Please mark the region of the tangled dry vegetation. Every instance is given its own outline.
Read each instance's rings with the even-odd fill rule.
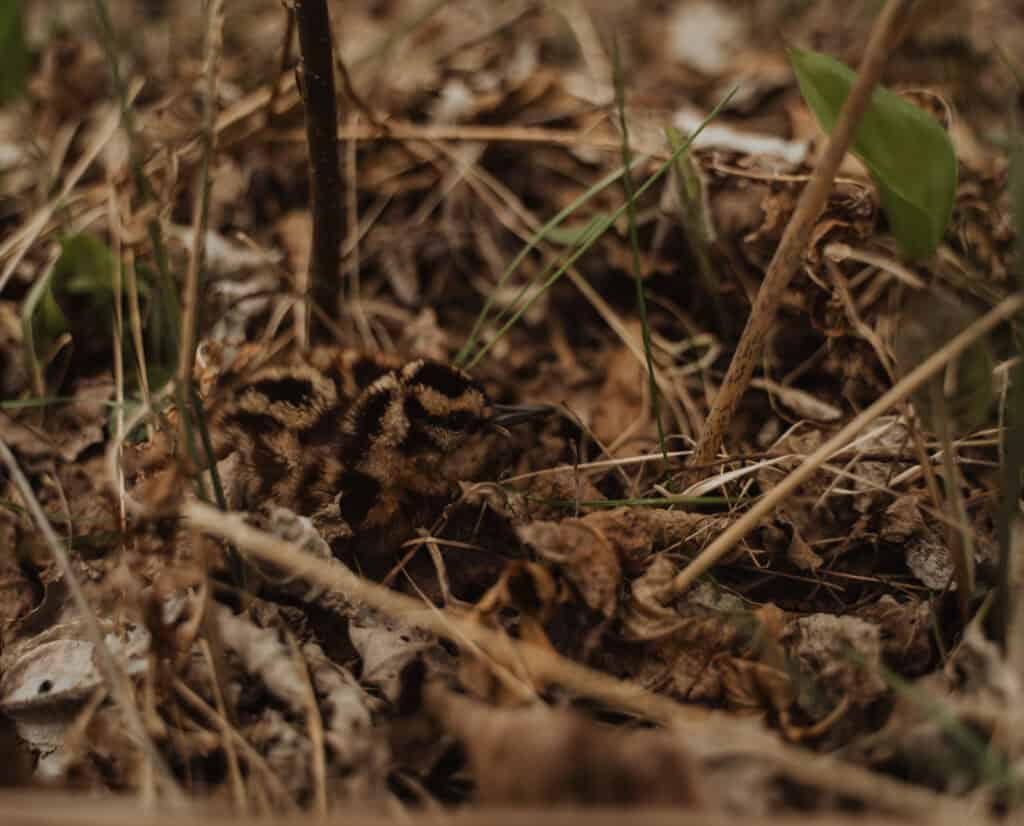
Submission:
[[[311,202],[305,116],[288,10],[275,0],[212,3],[70,2],[26,5],[31,71],[26,95],[0,108],[0,439],[13,455],[0,472],[0,737],[4,822],[74,821],[79,812],[31,804],[34,786],[104,792],[241,814],[372,812],[391,815],[482,806],[670,806],[699,817],[996,815],[1018,807],[1024,746],[1021,629],[1013,614],[1014,568],[1000,565],[1002,502],[1017,511],[1014,448],[1000,439],[1021,409],[1007,403],[1014,339],[1007,324],[993,331],[995,401],[970,423],[936,414],[925,393],[869,419],[792,487],[792,472],[935,350],[1014,291],[1007,148],[1020,95],[1012,69],[1024,65],[1024,2],[922,3],[885,67],[884,82],[934,114],[950,131],[960,171],[952,220],[934,257],[908,262],[889,233],[875,185],[852,156],[843,162],[793,278],[780,296],[767,342],[713,462],[688,463],[768,265],[826,143],[797,89],[784,47],[794,43],[858,64],[879,3],[753,2],[332,2],[339,71],[341,289],[310,313]],[[494,401],[556,407],[485,445],[486,457],[367,579],[335,557],[309,520],[266,500],[255,514],[225,514],[193,492],[196,464],[179,451],[175,484],[189,495],[154,504],[138,494],[155,444],[167,455],[190,398],[179,364],[207,403],[234,354],[287,352],[312,342],[468,365]],[[538,288],[624,200],[622,119],[627,125],[633,190],[670,156],[666,125],[688,134],[738,84],[728,105],[677,164],[544,290]],[[688,588],[680,572],[783,483],[786,493]],[[198,348],[181,344],[194,319]]]

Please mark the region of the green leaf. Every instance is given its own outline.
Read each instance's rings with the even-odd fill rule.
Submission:
[[[85,300],[109,304],[113,296],[114,258],[107,246],[96,237],[88,234],[78,234],[62,241],[61,253],[56,263],[51,287],[58,299]]]
[[[0,104],[8,102],[21,96],[24,92],[31,63],[31,57],[25,40],[24,11],[21,0],[0,0]]]
[[[927,113],[887,89],[877,87],[856,132],[852,150],[867,166],[880,191],[882,203],[894,235],[906,254],[913,258],[924,258],[933,254],[944,234],[951,215],[957,182],[957,165],[953,146],[944,129]],[[831,132],[856,76],[852,70],[828,55],[790,48],[790,57],[802,95],[825,131]]]
[[[64,239],[61,244],[61,252],[51,271],[33,288],[31,301],[26,302],[31,318],[36,353],[44,353],[60,334],[70,332],[72,336],[105,334],[113,307],[113,288],[114,258],[109,249],[96,237],[86,234],[80,234]]]

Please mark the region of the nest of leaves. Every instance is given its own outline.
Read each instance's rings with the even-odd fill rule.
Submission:
[[[1024,29],[1018,4],[1002,4],[984,20],[958,9],[912,34],[885,79],[948,112],[961,173],[953,217],[938,257],[909,266],[888,234],[875,186],[856,161],[844,164],[719,460],[703,468],[686,465],[764,272],[823,144],[779,46],[798,41],[855,62],[871,20],[867,11],[838,20],[820,4],[794,15],[786,3],[684,4],[651,10],[630,4],[436,4],[425,17],[413,2],[334,6],[335,46],[349,74],[340,123],[344,182],[343,296],[319,334],[349,347],[451,361],[463,350],[495,401],[551,403],[559,415],[512,433],[490,478],[466,480],[439,518],[399,550],[385,585],[413,600],[387,610],[378,591],[336,591],[329,551],[307,523],[268,504],[260,525],[322,563],[320,569],[250,560],[244,580],[230,564],[248,551],[183,521],[155,525],[125,506],[124,458],[174,417],[159,395],[175,368],[176,317],[166,302],[167,275],[178,290],[205,232],[205,284],[198,297],[202,344],[295,346],[309,266],[311,221],[303,110],[279,3],[254,1],[214,22],[223,35],[206,228],[196,225],[195,195],[202,163],[203,20],[196,9],[111,1],[112,41],[88,35],[86,3],[26,13],[32,66],[28,97],[0,110],[3,215],[0,219],[0,435],[24,470],[98,622],[98,637],[74,609],[70,586],[10,472],[0,477],[0,707],[8,784],[46,783],[115,791],[176,788],[247,811],[468,804],[669,804],[748,814],[861,807],[920,813],[949,791],[1002,805],[1021,755],[1019,674],[958,610],[946,518],[929,489],[922,454],[941,471],[938,439],[906,409],[893,411],[820,469],[690,591],[672,593],[672,579],[747,508],[895,381],[900,337],[911,323],[945,340],[949,322],[903,312],[911,282],[936,285],[963,305],[989,306],[1008,293],[1011,237],[1004,156],[989,143],[1013,86],[988,37]],[[624,202],[620,183],[592,194],[506,272],[545,222],[623,164],[613,80],[616,59],[624,69],[633,176],[641,182],[670,155],[662,127],[690,131],[740,77],[743,90],[704,141],[637,203],[636,221],[656,394],[647,369],[628,225],[618,221],[548,289],[535,286],[577,249],[588,227]],[[1002,485],[996,413],[954,441],[981,592],[997,582],[996,514]],[[97,650],[100,640],[127,680],[113,691]],[[114,46],[125,87],[111,84],[109,46]],[[120,130],[119,91],[135,131]],[[618,58],[602,35],[618,29]],[[142,731],[123,722],[133,706]]]

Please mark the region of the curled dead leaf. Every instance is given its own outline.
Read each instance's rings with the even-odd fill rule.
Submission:
[[[715,657],[714,667],[721,673],[725,699],[729,706],[742,712],[763,714],[770,713],[786,715],[796,700],[796,691],[789,675],[783,670],[766,664],[727,655]]]
[[[787,552],[787,557],[792,564],[800,570],[813,572],[820,568],[824,561],[810,546],[804,539],[801,533],[795,524],[791,524],[791,537]]]

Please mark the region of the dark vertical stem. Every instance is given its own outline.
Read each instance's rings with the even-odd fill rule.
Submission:
[[[326,0],[294,0],[293,7],[299,39],[301,88],[306,112],[306,128],[310,165],[310,180],[312,219],[312,252],[310,260],[310,300],[324,310],[329,317],[337,317],[339,311],[340,285],[340,248],[342,228],[342,185],[339,162],[337,134],[337,112],[334,81],[331,30]]]
[[[1000,553],[995,603],[989,628],[993,638],[1003,649],[1011,664],[1021,652],[1013,650],[1014,633],[1020,625],[1022,612],[1021,575],[1024,565],[1019,546],[1015,546],[1014,525],[1020,519],[1019,508],[1024,467],[1024,361],[1019,361],[1011,370],[1005,398],[1005,418],[1003,432],[1001,499],[997,519],[997,533],[1000,545]],[[1011,109],[1010,121],[1013,138],[1009,155],[1009,174],[1008,189],[1014,226],[1017,232],[1013,271],[1016,289],[1024,292],[1024,152],[1024,133]],[[1013,327],[1013,341],[1018,357],[1024,358],[1024,317],[1018,317]]]

